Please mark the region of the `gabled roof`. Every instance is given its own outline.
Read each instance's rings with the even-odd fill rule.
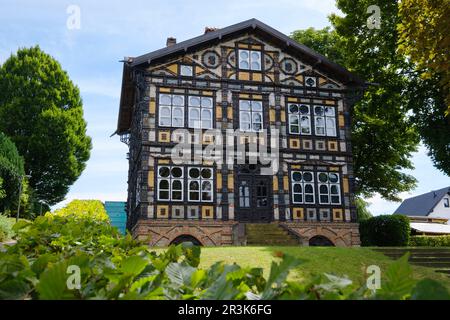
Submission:
[[[434,208],[438,203],[446,194],[450,194],[450,187],[446,187],[441,189],[433,191],[417,196],[404,200],[400,206],[396,210],[393,214],[400,214],[410,216],[427,216]]]
[[[132,67],[151,63],[163,58],[173,55],[185,54],[198,49],[198,47],[207,46],[214,42],[220,41],[226,38],[230,38],[245,31],[252,31],[257,34],[268,37],[281,48],[291,52],[296,55],[300,55],[303,60],[320,69],[326,72],[330,72],[335,75],[344,83],[364,84],[363,80],[343,67],[331,61],[326,57],[295,41],[286,35],[254,18],[227,27],[198,36],[171,46],[167,47],[133,58],[129,65]]]
[[[280,32],[256,19],[250,19],[224,28],[209,32],[200,36],[133,58],[128,58],[124,63],[124,70],[122,82],[122,91],[120,105],[118,124],[116,133],[120,134],[128,131],[131,123],[132,108],[134,101],[134,91],[132,90],[131,69],[136,68],[143,67],[198,50],[240,35],[246,32],[250,32],[269,40],[276,46],[315,68],[348,86],[363,87],[366,83],[360,78],[343,67],[331,61],[327,58],[302,44],[296,42],[286,35]]]

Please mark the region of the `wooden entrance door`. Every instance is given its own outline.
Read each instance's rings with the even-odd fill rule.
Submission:
[[[250,175],[246,175],[240,174],[237,178],[237,185],[235,197],[235,205],[237,220],[245,222],[270,222],[272,219],[272,199],[273,195],[272,188],[272,180],[270,176]]]

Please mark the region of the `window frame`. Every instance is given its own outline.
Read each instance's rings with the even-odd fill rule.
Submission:
[[[289,102],[287,104],[288,126],[289,134],[298,135],[302,135],[311,136],[313,131],[312,124],[312,120],[311,105],[302,103],[295,103]],[[302,132],[302,117],[307,117],[308,119],[309,129],[309,133],[306,133]],[[298,127],[298,132],[292,132],[291,119],[292,118],[298,119],[297,120],[297,125],[294,125]],[[300,111],[300,107],[305,105],[308,109],[308,113],[306,114],[301,114]],[[299,108],[298,109],[297,113],[292,113],[290,109],[291,105],[295,105]]]
[[[291,198],[292,204],[304,204],[308,205],[317,203],[316,199],[315,190],[315,184],[316,184],[314,176],[314,171],[308,170],[302,171],[304,170],[291,170],[290,174],[291,184]],[[304,173],[310,173],[312,177],[312,181],[305,181],[303,177]],[[295,181],[293,177],[295,173],[301,173],[301,180],[299,181]],[[307,185],[311,185],[312,187],[312,193],[308,192],[307,194],[305,191],[305,186]],[[295,185],[296,185],[299,184],[302,188],[300,193],[298,192],[294,192]],[[296,194],[301,194],[302,198],[301,202],[295,201],[295,195],[298,195]],[[313,201],[312,202],[308,201],[307,203],[306,198],[307,195],[312,197]]]
[[[340,173],[332,171],[319,171],[315,174],[317,175],[318,197],[318,203],[321,204],[336,205],[340,205],[342,204],[341,193],[341,177]],[[337,182],[331,182],[330,177],[331,174],[336,174],[338,179]],[[319,177],[322,174],[326,174],[327,176],[327,181],[322,183]],[[326,186],[327,188],[327,193],[322,193],[320,189],[321,186]],[[326,202],[322,201],[321,196],[323,195],[328,197],[328,201]],[[334,202],[332,201],[332,197],[336,197],[337,196],[339,200],[339,202]],[[331,191],[332,187],[336,187],[337,189],[337,193],[332,193]]]
[[[313,105],[313,112],[312,112],[314,119],[314,132],[316,136],[337,137],[337,126],[336,119],[337,121],[336,112],[336,107],[334,106],[318,105]],[[334,131],[333,134],[328,134],[328,119],[332,119],[333,127]],[[323,110],[323,115],[316,115],[315,111],[316,107],[324,109]],[[321,126],[317,126],[317,119],[322,117],[323,121],[323,125]],[[327,107],[333,110],[334,115],[327,115],[326,111]],[[317,132],[318,127],[323,128],[324,132],[321,134]]]
[[[246,132],[263,132],[264,128],[264,110],[263,101],[261,100],[239,99],[238,100],[239,122],[239,131]],[[242,123],[243,124],[242,116],[244,113],[249,114],[250,118],[250,120],[245,122],[250,124],[250,129],[243,129]],[[245,101],[249,103],[249,109],[247,110],[243,110],[241,104]],[[254,103],[258,103],[261,107],[261,109],[259,110],[255,110],[253,109],[253,105]],[[258,122],[254,121],[254,115],[258,115],[257,114],[261,116],[261,122]],[[254,123],[259,123],[262,127],[258,130],[254,130]]]
[[[188,166],[187,169],[186,181],[187,183],[187,193],[188,191],[187,200],[189,202],[212,203],[214,200],[214,167],[194,166]],[[198,182],[198,186],[199,186],[198,190],[195,190],[199,197],[198,200],[191,199],[191,192],[190,183],[193,182]],[[210,192],[209,190],[210,196],[210,200],[204,200],[203,197],[204,190],[203,189],[203,182],[209,182],[211,187]],[[196,178],[190,178],[190,170],[195,169],[199,170],[199,176]],[[209,170],[211,174],[210,178],[206,178],[202,177],[202,170]]]
[[[261,72],[262,70],[262,60],[263,54],[262,50],[255,50],[238,48],[237,57],[237,59],[238,69],[241,70]],[[252,61],[252,53],[258,53],[259,55],[258,61],[259,63],[259,69],[254,69],[252,66],[253,62]],[[241,59],[241,52],[247,52],[248,56],[249,57],[245,59]],[[246,61],[248,64],[248,68],[245,68],[241,66],[241,61]]]
[[[450,199],[448,198],[444,198],[444,207],[446,208],[450,208]]]
[[[157,196],[158,201],[165,201],[184,202],[184,176],[185,178],[184,171],[184,166],[170,165],[158,165],[156,174]],[[176,192],[181,192],[181,199],[173,199],[173,181],[181,181],[181,190],[176,189],[175,188]],[[169,199],[161,198],[160,195],[161,190],[160,185],[160,181],[168,181],[168,189],[163,189],[163,191],[168,191]],[[181,168],[181,177],[172,177],[172,168]],[[169,168],[169,177],[164,177],[160,175],[160,168]]]
[[[199,129],[214,129],[214,98],[209,96],[199,95],[191,95],[186,95],[187,101],[188,115],[187,124],[188,128]],[[193,110],[197,110],[199,113],[199,119],[194,120],[199,122],[200,126],[191,125],[191,115]],[[203,111],[209,111],[211,116],[207,119],[210,123],[209,127],[203,125]],[[200,101],[198,106],[191,105],[191,98],[198,98]],[[203,100],[205,99],[209,100],[212,104],[209,106],[203,106]]]
[[[185,115],[186,99],[186,95],[182,94],[178,94],[164,93],[159,92],[158,101],[158,126],[168,128],[185,128]],[[174,109],[181,109],[182,115],[181,125],[174,125]],[[168,108],[171,116],[164,116],[163,118],[170,118],[170,125],[163,124],[161,123],[162,113],[162,109]],[[173,105],[173,96],[182,97],[183,101],[183,105]],[[170,104],[162,104],[162,96],[170,96]]]

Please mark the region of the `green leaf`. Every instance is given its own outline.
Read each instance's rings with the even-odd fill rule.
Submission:
[[[300,260],[292,256],[288,255],[284,255],[282,260],[279,264],[275,262],[272,262],[269,278],[266,284],[266,286],[262,294],[261,299],[264,300],[272,299],[277,293],[277,289],[281,286],[281,283],[285,281],[291,269],[301,264]]]
[[[381,289],[377,291],[376,297],[383,299],[394,299],[399,300],[408,298],[416,282],[413,278],[412,269],[408,262],[409,257],[409,253],[406,254],[391,264],[389,266],[385,274],[386,280],[381,283]]]
[[[130,256],[125,259],[122,264],[121,269],[122,272],[129,275],[136,276],[140,274],[145,268],[147,266],[148,262],[147,260],[139,256]]]
[[[42,273],[39,279],[39,283],[37,286],[37,290],[39,294],[39,298],[45,300],[50,300],[71,299],[75,298],[73,291],[69,291],[67,285],[67,281],[69,274],[66,273],[67,269],[67,264],[63,261],[55,264],[50,267]]]
[[[450,294],[446,287],[439,282],[435,280],[429,279],[423,279],[417,283],[412,292],[411,298],[415,300],[450,300]]]
[[[189,286],[191,283],[191,278],[193,274],[196,269],[188,265],[184,265],[179,263],[170,263],[165,270],[170,281],[178,286],[184,286],[182,285]]]

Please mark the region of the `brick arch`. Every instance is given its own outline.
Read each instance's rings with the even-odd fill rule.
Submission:
[[[303,235],[309,243],[310,239],[316,236],[320,236],[324,237],[328,239],[336,246],[347,246],[352,245],[346,241],[342,235],[332,229],[331,229],[327,227],[320,227],[316,228],[312,228],[306,231]]]
[[[170,242],[170,244],[178,244],[182,242],[191,242],[195,245],[203,246],[202,242],[198,239],[197,238],[190,235],[184,234],[177,237]]]
[[[167,233],[166,236],[168,239],[168,243],[172,243],[175,239],[181,236],[190,236],[196,239],[204,246],[213,246],[218,245],[200,228],[193,227],[189,227],[187,228],[182,228],[182,230],[176,230],[174,229]]]

